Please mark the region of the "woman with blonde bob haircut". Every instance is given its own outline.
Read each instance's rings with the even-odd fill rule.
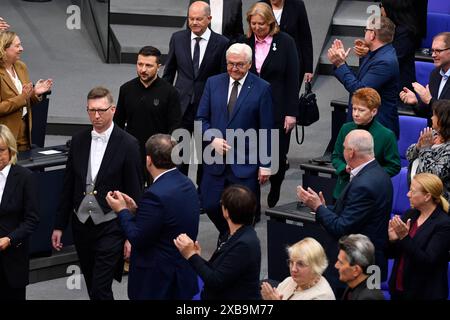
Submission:
[[[390,242],[388,256],[395,258],[394,265],[389,283],[390,294],[393,300],[446,300],[448,295],[448,277],[447,273],[448,263],[448,255],[450,247],[450,218],[448,214],[449,204],[443,196],[443,184],[439,177],[430,173],[421,173],[414,176],[407,196],[408,196],[412,207],[402,217],[394,216],[389,222],[388,233]]]
[[[328,282],[322,275],[328,265],[328,261],[323,247],[313,238],[308,237],[287,248],[289,258],[287,262],[290,270],[290,276],[280,283],[276,289],[272,287],[269,283],[263,282],[261,288],[261,294],[264,300],[335,300],[334,294]]]
[[[28,283],[29,267],[29,245],[28,241],[29,237],[35,229],[39,221],[38,212],[38,203],[37,196],[38,192],[35,183],[34,176],[31,171],[16,164],[17,158],[17,148],[15,138],[7,126],[0,124],[0,191],[0,235],[0,301],[5,300],[25,300],[26,295],[25,288]]]

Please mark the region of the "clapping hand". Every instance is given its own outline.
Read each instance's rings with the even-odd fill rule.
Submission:
[[[388,232],[390,239],[391,237],[391,233],[395,233],[396,237],[401,240],[402,239],[408,235],[410,229],[410,225],[411,221],[409,218],[405,224],[398,215],[396,215],[389,221],[389,225]]]
[[[404,87],[402,91],[401,91],[399,95],[401,100],[404,104],[413,105],[417,104],[418,102],[417,98],[414,92],[409,89],[406,87]]]
[[[50,79],[45,80],[41,79],[37,81],[34,87],[34,94],[39,96],[40,95],[44,93],[49,91],[51,88],[54,80]]]
[[[330,62],[337,67],[341,66],[341,65],[345,64],[345,61],[349,53],[351,48],[347,49],[346,51],[341,40],[337,39],[335,39],[331,47],[328,49],[327,56]]]
[[[432,97],[428,85],[425,87],[418,83],[419,82],[413,82],[412,85],[415,91],[419,96],[423,103],[424,102],[425,104],[429,104],[431,100]]]
[[[26,99],[30,99],[33,93],[33,84],[31,83],[27,83],[22,86],[22,91],[21,95]]]
[[[356,55],[360,58],[361,58],[367,55],[369,51],[369,48],[364,40],[360,39],[356,39],[354,42],[354,45],[353,50]]]
[[[0,19],[0,31],[5,31],[9,29],[10,27],[10,26],[1,16]]]
[[[181,254],[185,259],[189,259],[192,255],[196,254],[201,255],[201,248],[198,242],[199,241],[193,241],[187,234],[183,233],[184,234],[181,234],[175,239],[173,241],[175,245]]]
[[[427,148],[431,147],[434,143],[433,133],[433,129],[428,127],[428,128],[423,129],[420,133],[420,135],[417,143],[416,146],[419,149],[423,148]]]
[[[278,292],[276,288],[272,287],[268,282],[262,282],[261,287],[261,295],[264,301],[265,300],[282,300],[283,296],[283,295]]]

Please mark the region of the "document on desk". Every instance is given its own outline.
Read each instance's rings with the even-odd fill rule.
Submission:
[[[39,151],[38,153],[45,155],[51,155],[63,153],[61,151],[55,150],[46,150],[44,151]]]

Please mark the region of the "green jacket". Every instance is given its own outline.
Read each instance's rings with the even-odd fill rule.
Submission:
[[[376,120],[374,120],[368,131],[371,133],[374,140],[374,149],[375,157],[378,162],[386,171],[391,177],[396,175],[401,169],[399,153],[395,134],[389,129],[385,127]],[[335,188],[333,192],[333,197],[337,199],[349,181],[350,175],[345,170],[346,166],[346,162],[343,155],[343,143],[347,134],[351,131],[358,128],[354,122],[350,122],[344,124],[341,128],[337,137],[332,156],[332,163],[334,168],[336,169],[337,181]]]

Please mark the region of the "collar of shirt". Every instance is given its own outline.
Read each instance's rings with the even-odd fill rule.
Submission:
[[[233,78],[229,77],[229,85],[227,101],[228,102],[230,98],[231,92],[235,81]],[[239,80],[236,81],[238,81],[240,85],[238,87],[238,96],[245,82],[246,78],[248,74],[248,71],[243,78]]]
[[[255,44],[263,44],[267,46],[270,46],[271,42],[272,44],[273,36],[269,35],[264,38],[265,39],[259,40],[256,36],[255,34]]]
[[[162,176],[167,173],[171,171],[173,171],[178,168],[175,167],[171,169],[169,169],[163,172],[154,178],[153,183],[153,184]]]
[[[5,182],[9,174],[11,168],[11,164],[7,164],[9,165],[5,166],[5,168],[2,168],[4,169],[0,171],[0,172],[5,179]]]
[[[98,133],[100,134],[104,134],[106,137],[106,144],[108,143],[114,127],[114,122],[112,122],[111,126],[105,131],[102,133]],[[93,131],[95,131],[94,129]]]
[[[370,163],[374,161],[375,159],[375,158],[371,160],[365,163],[364,163],[357,167],[351,170],[350,175],[350,180],[356,176],[362,169]]]
[[[203,40],[209,41],[210,35],[211,37],[211,31],[208,27],[205,32],[200,36],[202,39]],[[197,35],[192,32],[191,33],[191,42],[193,39],[194,41],[196,37],[198,37]]]
[[[440,75],[443,77],[444,81],[448,79],[450,76],[450,68],[446,71],[448,72],[444,72],[441,68],[440,73]]]

